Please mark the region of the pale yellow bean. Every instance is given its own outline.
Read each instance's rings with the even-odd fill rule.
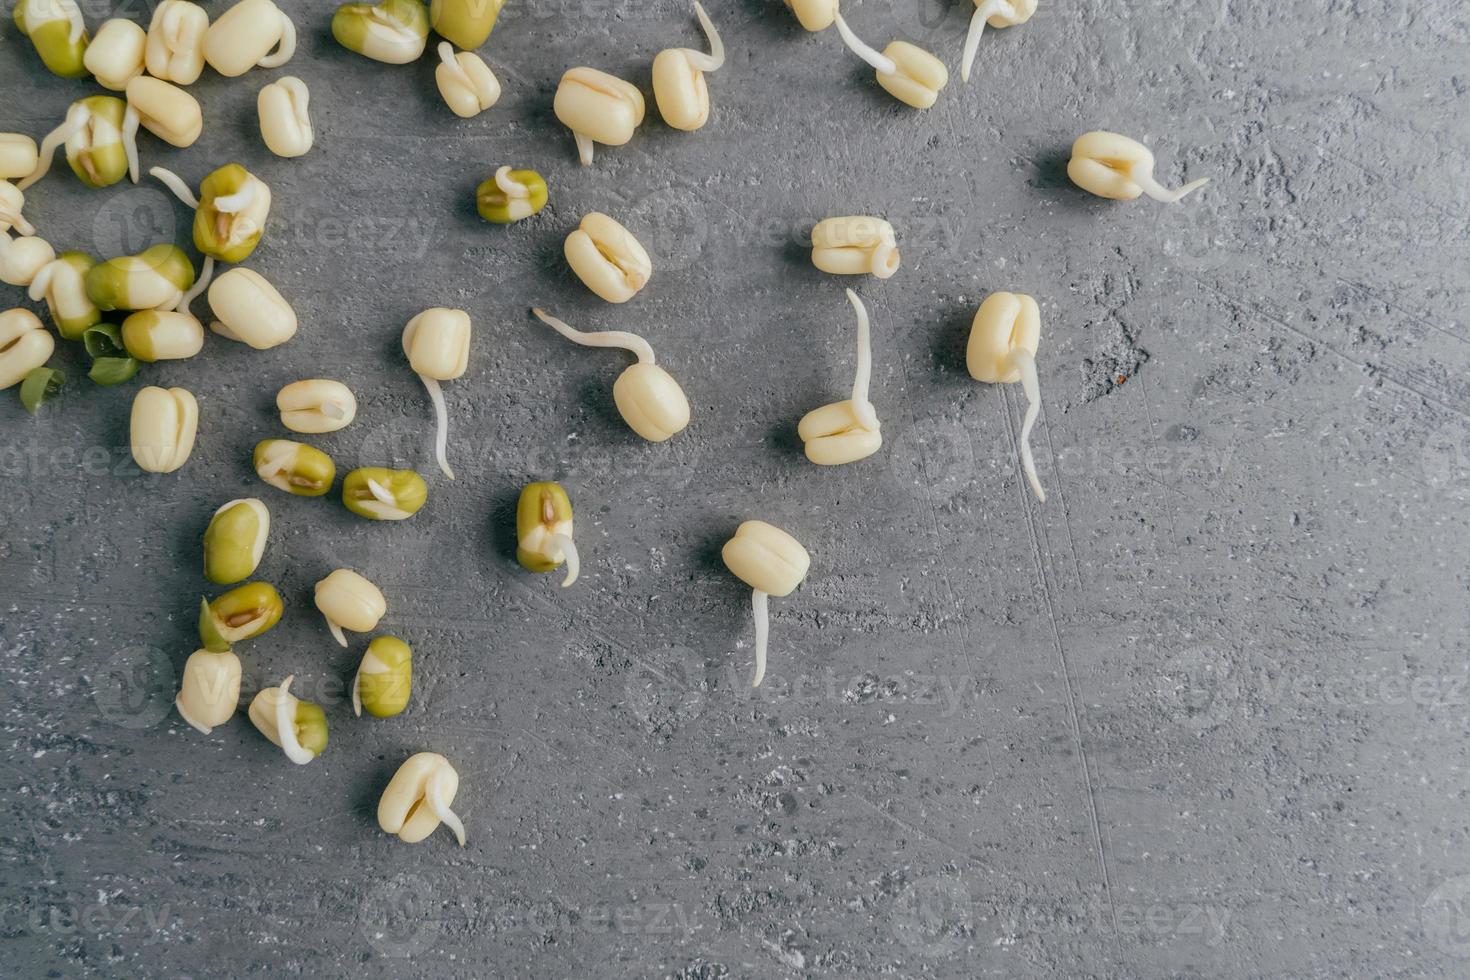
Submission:
[[[260,351],[288,342],[297,330],[297,317],[291,306],[269,282],[251,269],[233,268],[213,280],[208,290],[208,301],[216,319],[209,325],[212,331],[228,339],[244,343]]]
[[[592,211],[582,219],[578,229],[569,234],[564,244],[564,253],[573,271],[594,293],[610,303],[626,303],[647,284],[652,274],[652,262],[646,250],[626,228],[606,214]]]
[[[35,140],[29,136],[18,133],[0,133],[0,179],[8,180],[24,178],[36,169],[38,162],[38,149]]]
[[[203,70],[205,37],[209,27],[209,18],[203,8],[187,0],[164,0],[155,9],[150,24],[145,51],[145,65],[148,73],[159,79],[181,85],[190,85],[198,79]]]
[[[143,127],[173,146],[183,148],[191,146],[200,136],[203,124],[202,113],[198,101],[190,94],[170,83],[142,74],[132,79],[126,86],[127,104]]]
[[[557,118],[574,133],[582,165],[591,165],[595,143],[616,146],[627,144],[645,115],[644,96],[635,86],[608,73],[587,67],[578,67],[567,71],[562,77],[554,98],[553,108]]]
[[[276,401],[282,423],[286,428],[299,433],[316,434],[337,431],[349,425],[355,418],[357,411],[357,402],[351,390],[341,382],[325,379],[308,379],[286,385],[278,393]]]
[[[468,51],[455,53],[451,44],[446,41],[439,44],[438,51],[441,63],[435,68],[435,79],[439,92],[453,112],[461,118],[471,118],[494,105],[501,96],[501,85],[493,72],[478,54]]]
[[[297,77],[287,76],[261,89],[257,102],[261,132],[268,149],[277,156],[291,158],[302,156],[311,149],[314,141],[314,132],[309,113],[309,91],[305,83]]]
[[[147,40],[146,32],[134,22],[118,17],[105,22],[89,45],[83,57],[83,64],[103,87],[115,91],[123,91],[130,80],[143,72],[144,56]]]
[[[285,64],[294,54],[296,39],[295,23],[271,0],[241,0],[216,19],[206,33],[204,40],[204,58],[217,72],[227,77],[237,77],[255,67],[274,68]]]
[[[150,386],[140,390],[133,401],[130,428],[131,451],[136,464],[146,472],[161,473],[174,472],[184,465],[192,451],[197,430],[198,410],[194,395],[182,388],[166,389]]]
[[[37,316],[28,310],[17,308],[0,313],[0,391],[20,383],[31,370],[44,365],[54,351],[55,341]]]

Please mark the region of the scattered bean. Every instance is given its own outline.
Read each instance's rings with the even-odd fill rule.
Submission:
[[[608,302],[621,303],[628,301],[648,283],[653,271],[650,256],[638,241],[623,225],[601,212],[592,212],[583,217],[578,228],[568,235],[564,244],[564,253],[574,273],[595,293]]]
[[[147,35],[143,28],[130,20],[116,18],[105,21],[83,56],[84,65],[102,87],[115,91],[123,91],[130,80],[143,72]]]
[[[190,392],[182,388],[166,389],[150,386],[139,390],[132,404],[130,428],[131,451],[136,464],[145,471],[156,473],[174,472],[184,465],[192,451],[197,430],[198,412],[196,400]]]
[[[36,169],[38,162],[38,151],[36,143],[30,136],[18,133],[0,133],[0,179],[13,180],[27,177]]]
[[[102,311],[128,310],[175,309],[195,280],[192,264],[183,250],[169,243],[159,243],[134,256],[117,257],[93,266],[85,273],[84,282],[89,299]]]
[[[493,177],[480,184],[476,193],[477,210],[481,217],[492,223],[507,224],[522,220],[539,212],[547,203],[548,189],[544,179],[533,170],[513,170],[508,166],[499,167]]]
[[[1161,203],[1175,203],[1208,182],[1210,178],[1201,178],[1174,190],[1165,189],[1153,178],[1154,156],[1145,146],[1127,137],[1104,131],[1093,131],[1083,135],[1074,142],[1067,175],[1078,186],[1095,195],[1112,200],[1131,201],[1144,194]]]
[[[490,36],[505,0],[432,0],[429,11],[429,19],[434,31],[458,47],[469,50],[480,47]]]
[[[534,307],[532,313],[565,337],[583,346],[596,347],[620,347],[636,354],[639,362],[629,367],[619,376],[614,386],[614,401],[625,422],[638,434],[649,441],[663,442],[685,428],[690,418],[689,404],[680,386],[664,369],[656,364],[654,353],[646,341],[637,335],[622,331],[582,332]]]
[[[444,757],[434,753],[422,752],[410,757],[395,774],[381,797],[378,809],[378,819],[381,829],[407,843],[416,843],[430,836],[441,823],[449,827],[462,847],[466,841],[465,829],[460,818],[451,808],[459,783],[458,774]]]
[[[0,313],[0,391],[19,384],[35,369],[44,365],[54,352],[55,341],[37,316],[26,309],[16,308]]]
[[[29,38],[48,70],[59,76],[67,78],[81,78],[88,72],[83,61],[89,40],[82,14],[74,0],[18,0],[14,9],[13,19],[21,33]]]
[[[203,70],[205,38],[209,28],[209,18],[203,8],[187,0],[164,0],[154,10],[150,23],[145,51],[145,65],[148,73],[156,78],[179,85],[190,85],[198,79]]]
[[[338,568],[317,583],[314,590],[315,604],[322,613],[334,638],[343,647],[349,646],[343,629],[361,633],[369,632],[376,628],[387,609],[385,598],[377,586],[360,574],[350,569]]]
[[[432,308],[413,317],[405,327],[401,340],[403,350],[429,395],[436,414],[435,456],[442,472],[450,479],[455,479],[447,459],[448,412],[439,382],[455,379],[463,375],[467,367],[471,328],[470,316],[460,309]]]
[[[204,341],[204,329],[202,323],[188,312],[149,310],[132,313],[122,322],[121,337],[128,354],[140,361],[150,363],[162,360],[190,359],[201,351]]]
[[[856,313],[858,326],[857,363],[851,397],[847,400],[826,405],[806,414],[799,423],[798,432],[808,459],[820,465],[839,465],[863,459],[878,451],[882,444],[880,425],[874,407],[868,398],[871,369],[871,351],[869,321],[866,309],[857,295],[849,289],[846,294]]]
[[[274,744],[281,748],[291,761],[299,765],[308,764],[324,751],[328,742],[328,726],[325,714],[321,707],[313,703],[302,701],[290,694],[289,689],[294,680],[294,675],[285,678],[278,687],[264,688],[253,699],[248,711],[248,716],[257,729]]]
[[[756,659],[752,687],[759,687],[765,674],[769,631],[768,596],[783,597],[791,593],[805,578],[810,566],[810,555],[792,535],[766,522],[752,519],[741,524],[736,533],[722,548],[722,558],[728,569],[753,589],[752,604],[756,633]]]
[[[311,434],[329,433],[344,428],[354,420],[357,412],[357,402],[353,393],[344,383],[327,379],[307,379],[286,385],[277,393],[276,402],[282,423],[286,428],[296,432]]]
[[[297,39],[294,22],[271,0],[241,0],[218,17],[205,33],[203,48],[205,60],[220,74],[226,77],[237,77],[255,67],[276,68],[286,64],[294,54]]]
[[[441,95],[454,113],[461,118],[471,118],[494,105],[501,97],[501,85],[495,75],[480,56],[471,51],[463,51],[456,54],[452,45],[446,41],[437,46],[441,63],[435,69],[436,84]]]
[[[46,301],[53,322],[62,338],[74,341],[80,339],[84,331],[101,321],[101,312],[86,293],[85,276],[97,263],[95,259],[83,252],[66,252],[41,268],[30,283],[28,295],[35,302]]]
[[[518,562],[528,570],[539,573],[549,572],[565,563],[568,573],[561,586],[568,587],[579,577],[580,563],[578,551],[573,540],[573,511],[567,492],[558,484],[551,481],[527,484],[521,492],[517,508]]]
[[[232,644],[259,636],[277,624],[283,612],[283,603],[276,589],[268,583],[258,581],[237,587],[212,600],[201,599],[199,630],[203,647],[212,652],[222,652],[231,648]]]
[[[373,520],[404,520],[414,515],[425,503],[428,491],[426,482],[413,470],[392,470],[384,468],[361,468],[351,471],[344,480],[342,493],[344,505],[355,514]]]
[[[825,272],[842,275],[871,274],[883,280],[890,277],[900,268],[901,258],[892,224],[880,218],[867,216],[850,216],[824,219],[814,227],[811,234],[813,247],[812,260],[816,267]]]
[[[242,669],[239,657],[229,650],[216,652],[201,649],[195,651],[186,661],[182,682],[174,704],[181,716],[191,727],[208,736],[214,727],[229,722],[238,708]]]
[[[263,502],[255,498],[242,498],[228,502],[215,512],[205,532],[203,540],[204,575],[213,584],[227,585],[243,581],[254,573],[263,555],[271,524],[269,511]]]
[[[228,339],[247,344],[257,350],[269,349],[289,341],[297,329],[297,317],[291,306],[269,282],[250,269],[233,268],[217,277],[209,287],[208,301],[216,319],[209,326],[213,332]]]
[[[554,98],[553,109],[557,118],[573,132],[582,165],[590,165],[594,159],[594,143],[612,146],[624,145],[630,140],[645,114],[644,97],[637,87],[608,73],[587,67],[577,67],[567,71],[562,77]]]
[[[1038,500],[1045,502],[1046,496],[1040,484],[1030,445],[1030,434],[1040,412],[1039,382],[1034,358],[1039,343],[1040,325],[1039,307],[1033,297],[999,291],[987,297],[978,310],[973,321],[967,349],[967,368],[972,377],[984,383],[1012,383],[1020,381],[1029,402],[1020,435],[1022,467],[1027,479]]]
[[[379,636],[370,641],[352,685],[352,698],[354,714],[360,717],[364,708],[373,716],[383,718],[396,716],[406,708],[412,689],[412,651],[408,644],[394,636]]]
[[[696,0],[694,10],[710,44],[710,53],[684,48],[662,50],[654,59],[652,73],[655,100],[664,119],[671,127],[685,131],[696,131],[707,122],[710,106],[707,82],[703,73],[716,71],[724,64],[725,56],[722,40],[703,8]]]
[[[258,443],[253,452],[252,463],[258,476],[269,485],[295,495],[311,497],[324,495],[330,490],[335,478],[335,466],[329,455],[314,447],[285,439],[268,439]]]
[[[331,27],[334,38],[345,48],[371,59],[390,64],[406,64],[414,61],[424,52],[430,27],[429,10],[418,0],[384,0],[376,5],[368,3],[348,3],[339,7],[333,17]]]
[[[256,101],[262,136],[269,150],[278,157],[291,158],[302,156],[310,150],[314,141],[314,133],[309,113],[309,90],[301,79],[288,75],[262,88]]]

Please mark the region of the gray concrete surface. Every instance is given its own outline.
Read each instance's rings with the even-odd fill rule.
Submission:
[[[330,2],[291,3],[303,44],[287,70],[311,84],[318,147],[297,162],[270,158],[254,131],[254,93],[278,71],[200,81],[206,135],[186,152],[143,139],[144,159],[197,179],[237,159],[272,183],[276,211],[252,265],[294,302],[303,326],[290,345],[262,354],[213,338],[198,359],[153,367],[120,390],[75,383],[36,420],[2,398],[0,952],[10,976],[854,977],[1466,976],[1470,971],[1466,786],[1470,328],[1466,326],[1470,15],[1458,0],[1044,4],[1030,24],[986,38],[976,79],[921,115],[898,107],[831,35],[808,35],[772,0],[711,3],[730,50],[705,131],[680,135],[650,116],[634,141],[584,170],[549,108],[560,71],[585,62],[647,84],[656,51],[701,40],[682,0],[513,1],[486,50],[507,91],[501,105],[468,123],[452,118],[433,91],[433,60],[393,69],[339,51],[327,32]],[[200,534],[214,506],[248,493],[264,497],[276,521],[261,572],[289,603],[280,627],[243,647],[248,692],[289,672],[330,712],[331,745],[309,768],[293,767],[243,719],[202,738],[171,713],[176,674],[196,642]],[[248,449],[279,430],[272,395],[284,382],[320,374],[348,381],[362,403],[355,425],[318,441],[340,464],[412,464],[431,478],[431,502],[413,521],[385,526],[259,485]],[[856,283],[874,314],[881,454],[836,472],[807,464],[793,432],[802,412],[843,395],[852,371],[852,322],[840,286],[810,267],[801,237],[821,216],[884,213],[899,228],[906,264],[892,281]],[[416,648],[415,698],[397,720],[354,721],[342,694],[363,644],[339,651],[311,606],[310,585],[338,564],[365,570],[389,596],[388,629]],[[1052,500],[1038,507],[1017,473],[1021,391],[975,385],[963,371],[963,341],[979,299],[998,288],[1035,294],[1044,310],[1037,459]],[[88,192],[63,171],[33,191],[29,215],[55,243],[112,255],[185,233],[188,215],[152,184]],[[572,347],[526,315],[535,302],[586,326],[641,329],[689,393],[696,420],[669,445],[644,445],[615,417],[610,387],[626,358]],[[751,516],[790,528],[814,554],[809,580],[774,608],[771,677],[752,694],[748,592],[719,564],[719,544]],[[468,374],[448,387],[457,483],[432,475],[429,406],[397,347],[405,320],[431,304],[470,309],[477,331]],[[455,760],[471,842],[404,846],[376,829],[375,801],[397,763],[424,748]],[[1165,182],[1212,175],[1208,189],[1179,207],[1084,197],[1063,176],[1070,140],[1101,126],[1152,145]],[[618,215],[656,255],[652,286],[620,309],[593,299],[563,266],[560,239],[590,209]],[[511,507],[522,482],[553,477],[574,495],[584,579],[567,592],[514,564]],[[192,388],[202,407],[197,451],[178,475],[146,477],[128,462],[127,405],[142,380]],[[43,133],[89,85],[47,77],[8,26],[0,57],[0,129]],[[848,2],[852,25],[875,44],[907,36],[957,65],[968,4]],[[534,166],[550,179],[553,202],[538,219],[504,230],[475,218],[472,188],[502,162]],[[71,348],[58,357],[76,382],[83,358]]]

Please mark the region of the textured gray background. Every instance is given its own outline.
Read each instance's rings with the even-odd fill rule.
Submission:
[[[705,131],[680,135],[650,115],[634,141],[584,170],[549,108],[560,71],[585,62],[647,85],[657,50],[701,41],[683,0],[513,1],[485,52],[507,91],[493,111],[458,122],[434,92],[431,60],[396,69],[343,53],[328,36],[331,2],[291,4],[303,44],[287,70],[198,83],[207,131],[187,152],[142,138],[145,163],[173,166],[191,183],[231,159],[263,175],[277,195],[269,233],[250,263],[294,302],[303,326],[291,344],[263,354],[211,337],[200,358],[150,368],[127,388],[91,387],[76,349],[58,355],[75,382],[34,421],[2,397],[0,955],[13,975],[719,977],[815,976],[1464,976],[1470,969],[1466,783],[1470,338],[1465,321],[1470,10],[1457,0],[1048,2],[1027,26],[986,37],[976,78],[921,114],[896,105],[832,34],[810,36],[773,0],[711,3],[730,50]],[[249,493],[267,500],[276,522],[260,575],[280,585],[289,609],[278,629],[242,647],[248,692],[293,671],[333,724],[329,751],[309,768],[293,767],[243,719],[202,738],[171,713],[177,672],[196,643],[200,534],[213,507]],[[285,382],[318,374],[346,380],[360,397],[358,422],[319,441],[339,465],[411,464],[430,477],[430,504],[404,524],[368,524],[329,500],[292,499],[252,477],[249,447],[279,430],[272,395]],[[852,321],[838,282],[810,267],[802,236],[821,216],[883,213],[898,227],[906,263],[890,282],[857,281],[874,315],[882,453],[853,467],[822,471],[802,458],[794,423],[850,385]],[[353,720],[342,694],[364,644],[338,650],[309,600],[311,583],[339,564],[366,571],[390,600],[384,626],[416,649],[413,704],[395,720]],[[1044,310],[1037,462],[1053,500],[1038,507],[1017,473],[1020,389],[978,386],[963,371],[963,345],[976,304],[996,288],[1035,294]],[[33,191],[29,215],[57,245],[113,254],[186,233],[188,214],[150,184],[89,192],[63,170]],[[615,416],[610,386],[628,358],[568,345],[525,313],[536,302],[584,326],[642,330],[692,399],[694,423],[666,446],[643,444]],[[789,528],[814,556],[803,588],[774,602],[771,677],[752,695],[748,592],[719,564],[719,544],[751,516]],[[1062,173],[1070,141],[1087,128],[1118,129],[1153,146],[1166,184],[1209,174],[1212,185],[1181,206],[1115,205],[1079,194]],[[405,320],[431,304],[468,308],[476,331],[468,374],[448,386],[456,483],[432,473],[431,411],[397,344]],[[471,843],[400,844],[376,829],[375,801],[398,762],[426,748],[455,760]],[[624,308],[602,305],[564,268],[560,240],[592,208],[621,218],[656,256],[653,284]],[[573,494],[586,570],[570,591],[513,563],[513,502],[523,481],[556,478]],[[143,380],[193,389],[202,412],[196,453],[176,476],[140,475],[126,452],[128,402]],[[44,75],[8,24],[0,56],[0,128],[42,135],[89,86]],[[969,5],[847,3],[854,28],[876,44],[907,35],[956,66]],[[255,131],[255,92],[286,71],[311,84],[317,148],[296,162],[271,158]],[[476,219],[472,188],[504,161],[547,176],[553,203],[536,219],[506,230]]]

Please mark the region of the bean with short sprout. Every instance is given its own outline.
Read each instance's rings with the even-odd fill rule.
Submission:
[[[412,689],[412,651],[407,643],[394,636],[378,636],[370,642],[352,684],[352,699],[354,714],[360,717],[364,708],[375,717],[385,718],[397,716],[406,708]]]
[[[620,147],[630,140],[645,114],[644,96],[637,87],[608,73],[587,67],[577,67],[564,72],[554,96],[553,109],[558,119],[572,131],[582,165],[587,166],[593,162],[595,143]]]
[[[576,581],[580,572],[580,557],[573,539],[573,511],[567,492],[555,482],[535,482],[525,486],[520,495],[517,508],[517,560],[524,568],[537,573],[549,572],[565,563],[567,571],[562,587],[568,587]]]
[[[513,170],[508,166],[500,166],[492,177],[480,184],[476,192],[476,204],[479,215],[488,222],[499,224],[509,224],[522,220],[540,212],[547,205],[548,189],[545,181],[537,172],[530,170]]]
[[[312,497],[328,494],[335,479],[335,465],[330,456],[316,448],[302,443],[281,439],[267,439],[257,443],[252,455],[252,464],[258,476],[267,484],[294,495]]]
[[[395,773],[380,799],[377,816],[381,829],[407,843],[417,843],[428,837],[442,824],[450,828],[462,848],[466,842],[466,833],[461,819],[451,808],[459,783],[459,775],[444,757],[435,753],[421,752],[410,757]]]
[[[724,46],[716,29],[701,5],[696,1],[693,8],[710,45],[710,53],[684,48],[663,49],[653,60],[652,77],[655,100],[664,119],[671,127],[685,131],[695,131],[708,121],[710,102],[705,73],[715,71],[723,66],[725,58]]]
[[[309,434],[329,433],[346,427],[355,419],[357,412],[357,401],[352,391],[343,383],[328,379],[306,379],[286,385],[277,393],[276,402],[282,424],[291,431]]]
[[[294,22],[271,0],[240,0],[217,18],[205,33],[203,51],[206,62],[224,77],[237,77],[255,67],[276,68],[286,64],[294,54],[297,38]]]
[[[213,728],[230,721],[238,708],[242,674],[242,666],[239,657],[230,650],[217,652],[202,649],[194,651],[186,662],[180,689],[175,701],[176,708],[185,722],[202,734],[209,735]]]
[[[368,58],[389,64],[405,64],[415,61],[425,49],[430,28],[429,10],[418,0],[382,0],[376,4],[360,2],[343,4],[336,10],[331,23],[332,36],[345,48]]]
[[[310,763],[324,751],[328,743],[328,725],[324,710],[314,703],[299,700],[288,690],[295,679],[293,675],[285,678],[278,687],[262,688],[252,701],[248,710],[248,717],[263,735],[282,750],[293,763],[303,765]]]
[[[243,581],[254,573],[263,555],[269,534],[271,521],[269,510],[263,502],[255,498],[241,498],[226,503],[215,512],[203,536],[204,575],[212,584],[227,585]]]
[[[386,613],[386,599],[376,585],[356,571],[339,567],[317,583],[314,590],[314,602],[325,618],[331,634],[342,647],[349,646],[343,630],[363,633],[373,631]]]
[[[256,637],[266,632],[279,622],[284,608],[280,595],[274,587],[266,582],[256,581],[235,588],[212,600],[202,599],[198,627],[203,647],[213,652],[220,652],[230,649],[233,644]]]
[[[1195,190],[1209,182],[1209,178],[1198,179],[1175,190],[1169,190],[1158,183],[1153,175],[1155,163],[1153,154],[1139,142],[1118,134],[1104,131],[1093,131],[1083,135],[1074,142],[1067,170],[1069,178],[1078,186],[1092,194],[1111,200],[1130,201],[1144,194],[1161,203],[1176,203]]]
[[[397,521],[412,517],[426,503],[428,488],[422,477],[412,470],[393,470],[377,467],[353,469],[343,480],[342,497],[345,506],[355,514],[369,519]]]

